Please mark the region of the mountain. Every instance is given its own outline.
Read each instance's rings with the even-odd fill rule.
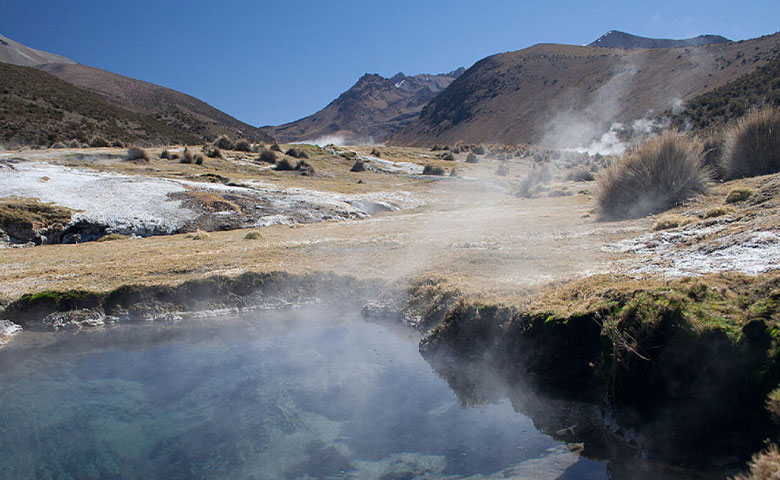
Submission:
[[[172,130],[195,139],[197,143],[211,140],[222,134],[227,134],[234,137],[245,137],[251,140],[270,142],[274,140],[262,130],[240,121],[196,98],[166,87],[120,75],[100,69],[79,64],[67,58],[27,47],[0,35],[0,61],[13,65],[33,67],[53,75],[71,84],[94,92],[112,104],[135,113],[152,117],[156,122],[168,125]]]
[[[731,42],[727,38],[717,35],[702,35],[692,38],[679,40],[665,39],[657,39],[638,36],[615,30],[611,30],[587,46],[594,47],[602,47],[613,48],[634,49],[641,48],[645,49],[658,48],[668,48],[689,47]]]
[[[12,146],[19,145],[51,145],[58,142],[69,142],[74,139],[84,143],[95,137],[137,144],[193,144],[202,141],[199,137],[160,121],[151,116],[138,113],[113,104],[96,92],[75,86],[36,68],[0,63],[0,145]]]
[[[458,142],[539,143],[557,147],[573,147],[585,145],[605,132],[617,121],[629,127],[635,121],[664,111],[753,71],[777,57],[780,52],[780,33],[749,40],[683,48],[625,49],[550,44],[541,44],[523,50],[494,55],[479,61],[424,107],[419,117],[392,138],[389,143],[401,145],[427,145]]]
[[[21,44],[10,39],[0,34],[0,62],[23,66],[33,66],[50,63],[75,64],[75,62],[63,56],[58,55],[34,49]]]
[[[365,143],[371,141],[382,142],[415,119],[424,106],[465,71],[462,67],[454,71],[444,74],[433,75],[425,74],[410,76],[399,73],[391,78],[385,78],[376,74],[366,74],[353,86],[317,113],[294,122],[274,127],[266,127],[269,134],[284,142],[310,140],[332,136],[343,137],[346,142]]]

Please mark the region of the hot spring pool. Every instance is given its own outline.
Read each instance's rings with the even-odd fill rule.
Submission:
[[[399,327],[367,323],[357,316],[301,311],[262,312],[248,317],[189,321],[173,325],[125,325],[72,335],[26,332],[0,351],[0,477],[7,479],[159,478],[164,479],[222,478],[229,479],[320,478],[398,479],[427,478],[524,478],[607,479],[605,464],[574,455],[562,444],[535,429],[530,419],[515,411],[507,401],[476,407],[462,407],[444,380],[440,379],[417,351],[417,337]]]

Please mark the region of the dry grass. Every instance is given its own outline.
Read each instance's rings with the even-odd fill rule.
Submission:
[[[636,151],[625,155],[620,161],[600,174],[598,180],[598,203],[602,216],[607,219],[633,218],[668,209],[698,193],[704,193],[707,189],[710,175],[703,166],[703,150],[700,142],[682,137],[674,132],[668,132],[658,138],[648,141]]]
[[[749,469],[747,473],[740,474],[734,477],[734,480],[777,480],[780,476],[780,451],[776,444],[770,444],[766,449],[754,455],[748,465]]]
[[[757,110],[739,121],[736,126],[729,132],[724,150],[725,165],[730,178],[739,178],[756,176],[779,172],[780,168],[780,108]]]
[[[726,203],[736,203],[745,201],[753,195],[753,191],[749,189],[743,188],[737,188],[730,191],[727,196],[725,200]]]
[[[138,161],[149,162],[150,158],[147,152],[142,148],[135,146],[128,148],[126,160],[131,161]]]
[[[692,219],[683,216],[677,215],[664,215],[659,218],[653,227],[653,231],[658,231],[682,227],[691,223],[692,223]]]

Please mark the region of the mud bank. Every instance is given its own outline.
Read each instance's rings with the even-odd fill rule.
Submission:
[[[269,273],[246,273],[235,277],[217,276],[185,282],[174,286],[145,286],[135,285],[123,286],[109,292],[72,291],[64,292],[49,291],[23,296],[9,304],[0,314],[0,320],[5,321],[10,332],[14,324],[26,330],[51,331],[66,331],[124,322],[176,321],[191,316],[219,315],[260,308],[282,308],[308,304],[318,304],[358,308],[377,295],[382,282],[358,281],[353,278],[326,274],[317,274],[297,276],[279,272]]]
[[[766,409],[767,394],[780,383],[778,324],[780,320],[780,275],[747,276],[733,274],[660,282],[595,277],[566,286],[524,309],[459,300],[447,310],[439,324],[427,333],[420,345],[420,352],[465,402],[480,403],[496,382],[526,386],[560,401],[573,401],[582,407],[541,427],[564,441],[583,442],[586,454],[602,458],[615,448],[615,437],[643,458],[703,470],[715,468],[714,475],[722,476],[742,468],[751,454],[761,449],[766,438],[777,438],[778,429]],[[533,416],[534,405],[527,405],[519,398],[516,405]]]

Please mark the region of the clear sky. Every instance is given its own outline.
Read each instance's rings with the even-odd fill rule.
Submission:
[[[193,95],[248,123],[259,126],[292,121],[319,110],[352,85],[363,73],[396,74],[439,73],[470,65],[491,54],[521,49],[540,42],[587,44],[612,28],[648,37],[683,38],[709,33],[739,40],[780,31],[780,0],[742,1],[630,1],[394,0],[376,1],[326,0],[190,1],[142,0],[119,1],[71,0],[0,0],[0,33],[29,46],[67,56],[75,61],[166,86]]]

